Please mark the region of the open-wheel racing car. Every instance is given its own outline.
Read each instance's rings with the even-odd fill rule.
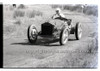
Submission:
[[[53,39],[58,38],[59,40],[60,45],[63,45],[67,43],[69,35],[71,34],[75,34],[76,39],[79,40],[81,38],[82,34],[82,28],[80,23],[78,21],[74,27],[72,25],[72,19],[61,18],[57,18],[55,19],[50,19],[50,20],[45,22],[41,24],[41,31],[38,32],[36,26],[32,25],[31,24],[28,28],[27,35],[29,42],[33,44],[36,43],[37,37],[39,36],[45,38],[55,38]]]

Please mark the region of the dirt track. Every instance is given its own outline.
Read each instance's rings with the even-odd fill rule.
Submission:
[[[43,39],[39,38],[37,42],[37,45],[33,45],[29,44],[26,36],[24,37],[19,37],[4,39],[4,67],[27,67],[31,68],[46,67],[63,68],[63,67],[67,68],[74,67],[78,68],[91,67],[97,67],[98,60],[97,57],[97,52],[91,53],[88,52],[89,48],[93,48],[97,46],[97,40],[96,42],[97,37],[97,33],[96,35],[97,30],[97,26],[96,22],[95,22],[86,16],[82,15],[71,15],[68,17],[71,18],[71,16],[73,16],[72,19],[79,21],[82,23],[83,33],[82,39],[80,40],[76,40],[74,35],[70,35],[69,40],[67,44],[63,46],[60,46],[58,41],[54,40],[46,40],[43,42],[42,43]],[[49,46],[48,44],[44,44],[48,41],[50,42]]]

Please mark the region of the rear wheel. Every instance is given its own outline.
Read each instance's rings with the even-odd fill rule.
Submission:
[[[80,23],[76,23],[75,30],[75,36],[78,41],[82,36],[82,28]]]
[[[37,39],[37,32],[38,34],[36,27],[32,25],[31,25],[28,27],[27,36],[30,43],[35,43]]]
[[[60,36],[60,45],[63,45],[67,43],[68,39],[68,37],[69,33],[67,28],[65,28],[61,31]]]

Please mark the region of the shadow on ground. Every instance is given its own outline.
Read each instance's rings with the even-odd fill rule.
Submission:
[[[38,39],[35,44],[34,43],[32,44],[28,42],[28,39],[24,39],[25,41],[26,42],[13,43],[11,45],[36,45],[49,46],[60,46],[59,42],[58,44],[59,40],[59,39],[52,40],[48,39],[44,40],[45,39]],[[68,39],[68,41],[76,41],[76,39]],[[52,43],[56,43],[57,44],[52,44]]]

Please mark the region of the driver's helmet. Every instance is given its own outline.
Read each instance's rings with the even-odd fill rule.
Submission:
[[[60,8],[56,8],[56,12],[60,13],[61,11],[61,9]]]

